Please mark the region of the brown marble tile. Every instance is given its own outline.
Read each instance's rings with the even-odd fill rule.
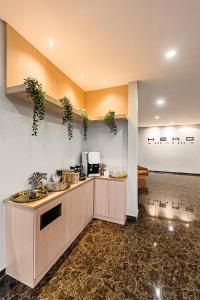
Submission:
[[[123,226],[98,220],[93,220],[72,247],[70,247],[42,280],[33,290],[5,275],[0,283],[0,299],[36,299],[40,300],[75,299],[92,299],[96,300],[100,299],[117,300],[129,299],[138,300],[195,300],[200,299],[200,222],[197,221],[192,223],[187,227],[185,222],[154,218],[148,216],[141,211],[136,223],[128,222]]]
[[[200,176],[179,175],[166,173],[152,173],[150,172],[147,178],[147,182],[148,194],[143,193],[139,193],[139,204],[144,207],[148,215],[156,217],[160,217],[170,219],[174,219],[191,222],[191,221],[200,220]],[[167,206],[163,208],[162,204]]]

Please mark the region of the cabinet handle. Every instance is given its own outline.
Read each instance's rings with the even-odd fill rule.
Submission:
[[[62,205],[61,203],[47,211],[40,216],[40,230],[41,230],[51,223],[55,220],[62,215]]]

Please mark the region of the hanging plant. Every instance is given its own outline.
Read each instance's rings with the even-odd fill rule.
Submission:
[[[84,137],[85,142],[87,139],[88,123],[88,115],[86,110],[82,108],[81,107],[80,111],[82,115],[83,119],[83,123]]]
[[[68,134],[68,138],[70,141],[73,136],[73,123],[72,125],[73,119],[73,107],[70,101],[67,97],[64,96],[60,101],[62,104],[64,108],[64,112],[63,123],[64,124],[67,126]]]
[[[44,119],[45,115],[46,107],[45,93],[46,94],[42,87],[42,84],[39,83],[38,80],[35,79],[30,77],[28,77],[24,79],[24,83],[26,88],[26,93],[28,97],[32,98],[32,99],[34,102],[33,119],[32,130],[32,134],[33,136],[37,136],[38,134],[38,123],[39,121]]]
[[[110,132],[116,135],[117,133],[117,126],[115,122],[115,112],[110,110],[111,111],[108,111],[104,117],[104,122],[106,126],[110,129]]]

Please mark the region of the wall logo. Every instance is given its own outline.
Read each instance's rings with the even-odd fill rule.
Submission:
[[[148,144],[173,144],[171,145],[176,144],[194,144],[195,142],[195,138],[190,136],[184,138],[176,137],[177,136],[171,137],[165,137],[163,136],[159,138],[155,137],[157,138],[151,137],[150,139],[148,136]]]

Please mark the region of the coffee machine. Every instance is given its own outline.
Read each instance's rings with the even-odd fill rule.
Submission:
[[[98,176],[100,176],[100,170],[99,172],[100,162],[100,152],[82,152],[82,172],[89,177]]]

